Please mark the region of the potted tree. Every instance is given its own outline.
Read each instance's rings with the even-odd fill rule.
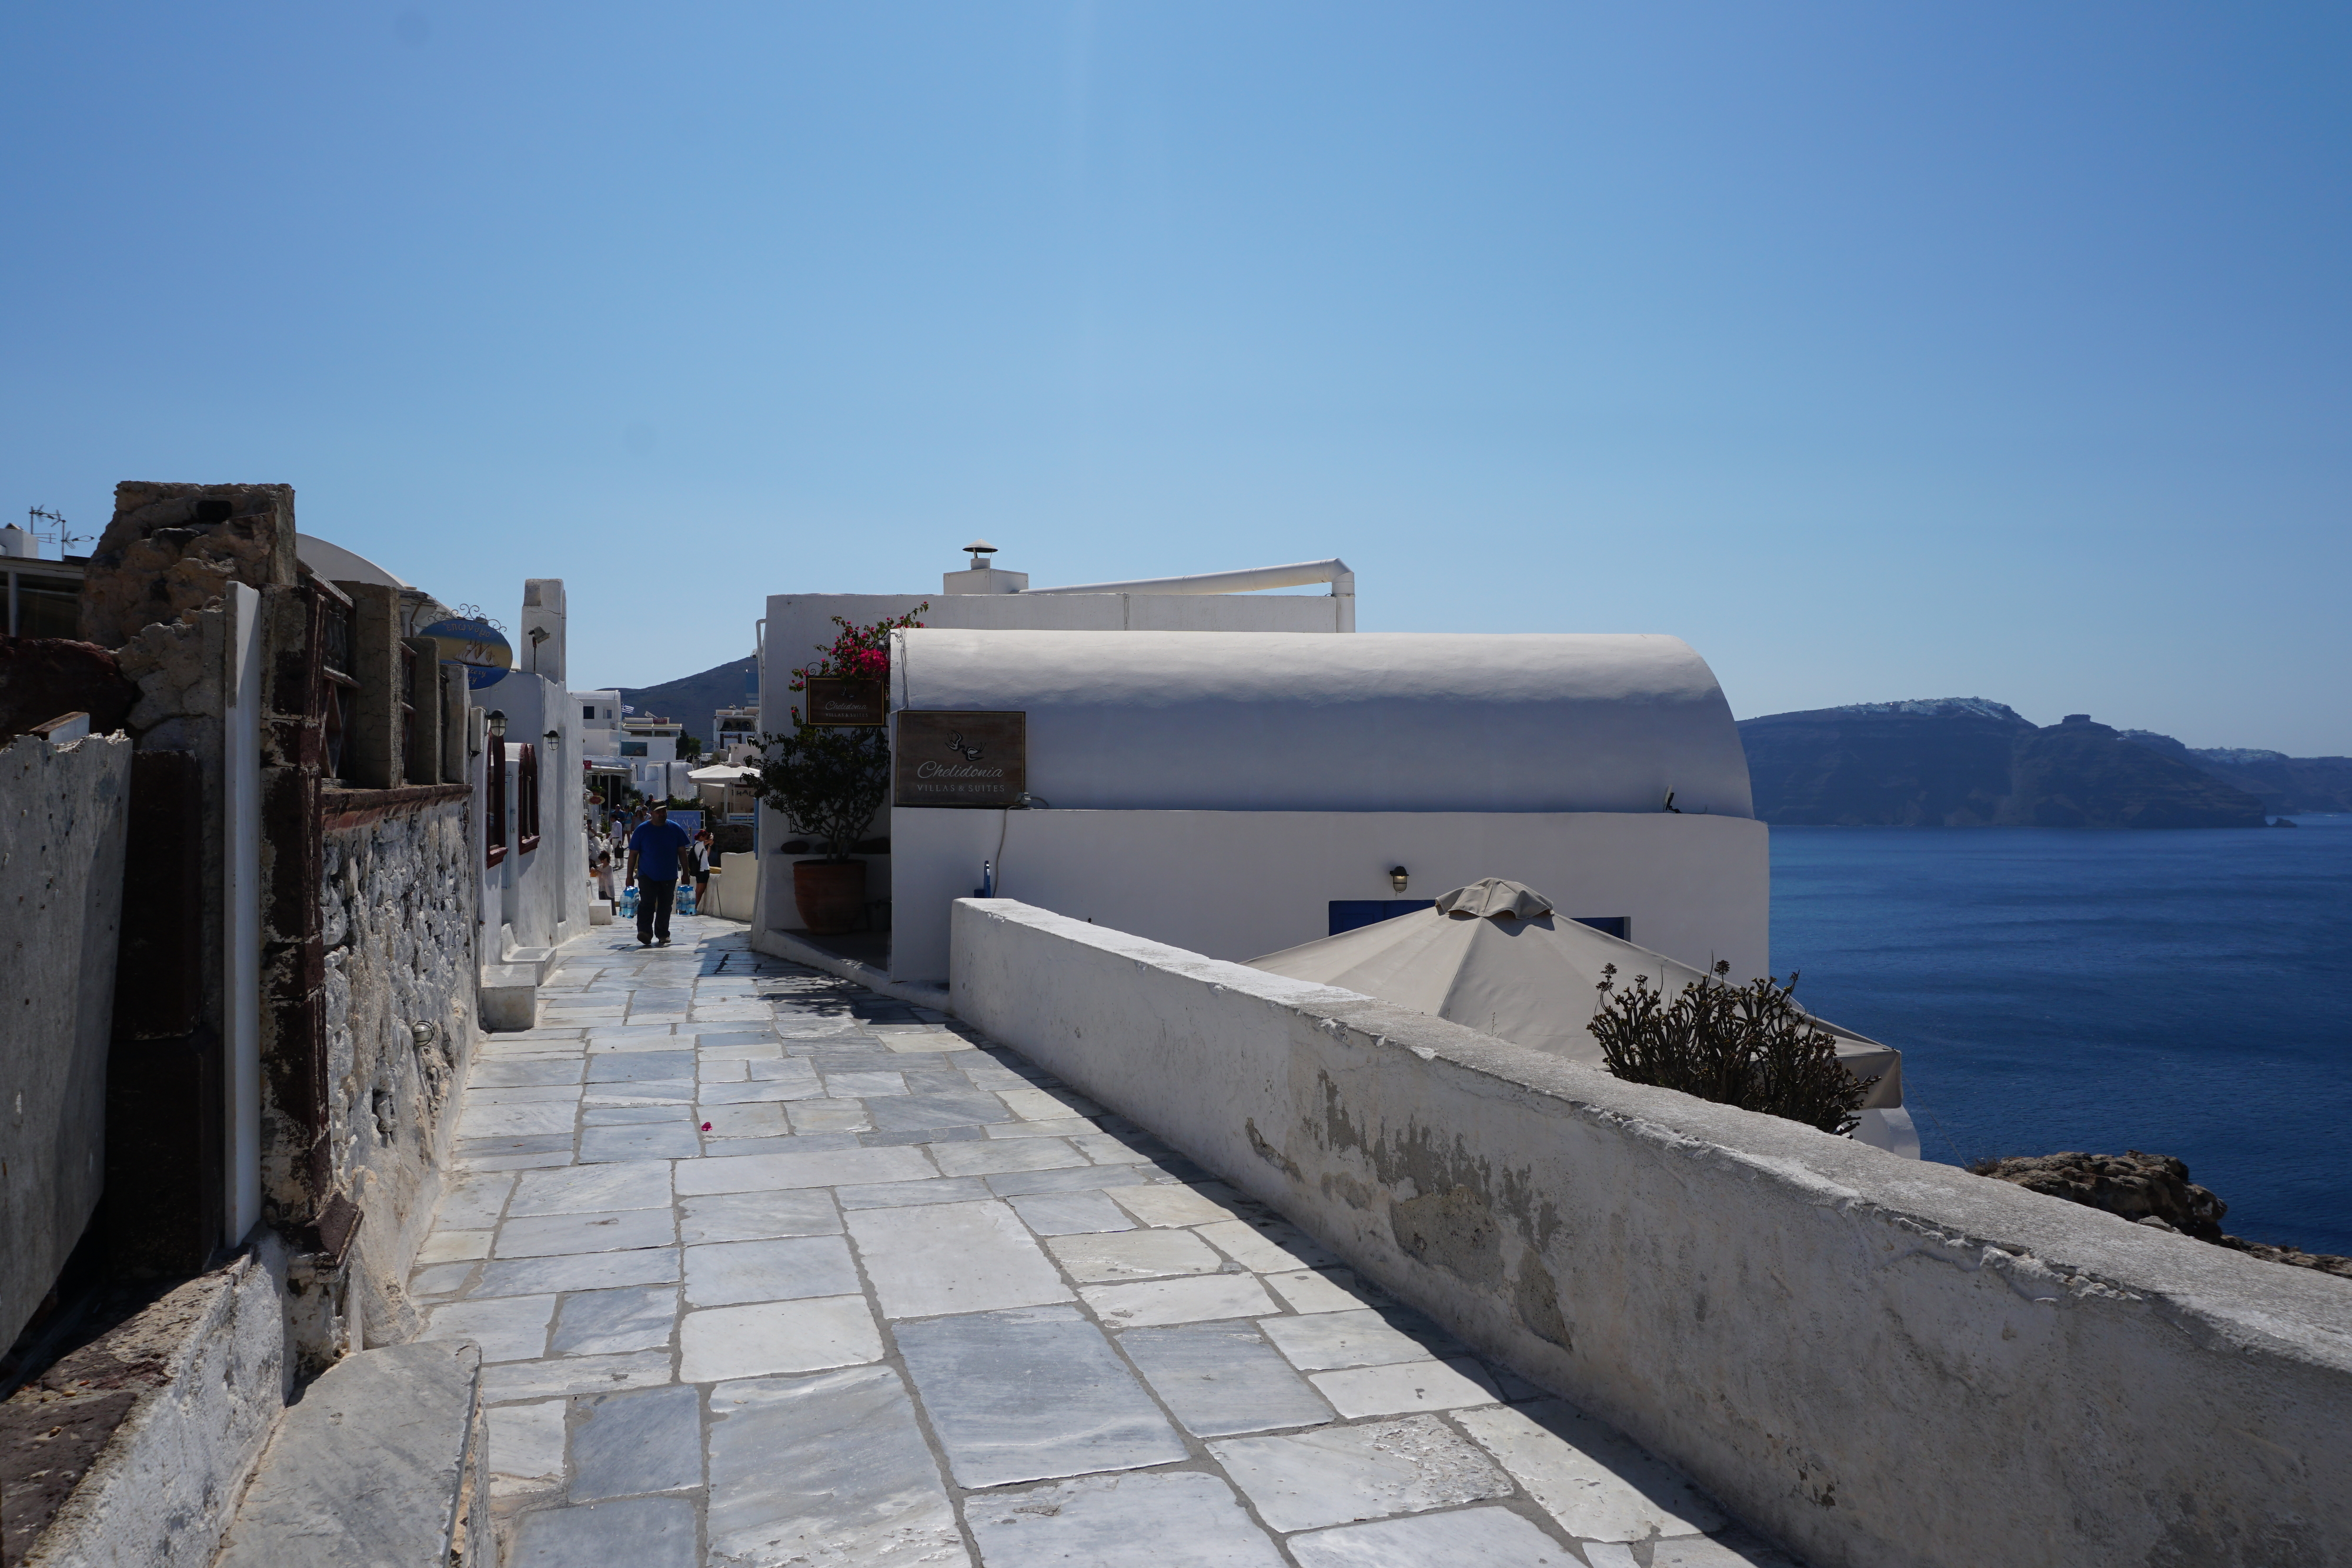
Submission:
[[[756,798],[784,816],[792,829],[823,846],[823,859],[799,861],[793,869],[795,904],[805,929],[815,934],[838,934],[856,929],[865,912],[866,863],[851,854],[888,795],[890,753],[885,726],[822,726],[804,722],[799,705],[791,709],[792,730],[762,735],[763,756],[747,781]],[[841,632],[815,663],[793,671],[789,690],[803,692],[813,677],[876,683],[887,695],[889,632],[921,624],[914,617],[929,609],[927,603],[904,616],[856,627],[835,616]]]

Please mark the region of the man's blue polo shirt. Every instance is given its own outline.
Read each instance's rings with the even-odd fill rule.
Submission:
[[[635,829],[628,841],[628,849],[637,856],[637,878],[643,882],[675,882],[678,877],[679,853],[693,842],[686,830],[671,821],[648,821]]]

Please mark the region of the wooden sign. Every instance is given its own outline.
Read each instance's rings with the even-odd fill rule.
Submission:
[[[877,727],[886,724],[886,688],[880,681],[830,677],[809,677],[805,683],[805,709],[807,725],[822,727]]]
[[[897,715],[893,752],[894,805],[915,807],[1005,807],[1016,804],[1026,790],[1025,713],[1015,711],[978,712],[900,710]]]

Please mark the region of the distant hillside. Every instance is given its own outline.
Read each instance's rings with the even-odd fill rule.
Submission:
[[[1864,705],[1763,716],[1738,724],[1749,765],[1757,815],[1770,822],[1858,825],[2019,825],[2120,828],[2260,827],[2266,821],[2262,800],[2182,759],[2126,739],[2112,727],[2080,719],[2040,729],[2002,704],[1978,697]]]
[[[756,656],[749,656],[649,688],[621,688],[622,701],[641,715],[655,715],[683,723],[687,734],[698,737],[708,747],[712,738],[714,716],[719,708],[743,706],[746,700],[747,677],[757,673]]]
[[[2260,798],[2267,810],[2274,814],[2352,812],[2352,757],[2293,758],[2276,751],[2244,748],[2189,748],[2174,737],[2143,730],[2119,731],[2125,739],[2186,762],[2217,779]]]

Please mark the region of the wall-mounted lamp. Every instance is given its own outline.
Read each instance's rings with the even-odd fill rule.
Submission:
[[[1401,894],[1406,891],[1409,874],[1406,868],[1401,865],[1391,867],[1389,875],[1394,891]]]
[[[543,734],[543,741],[551,746],[558,744],[561,738],[560,733],[552,728]]]
[[[507,716],[502,710],[490,710],[486,716],[486,725],[489,737],[495,740],[503,741],[507,727]]]
[[[527,634],[530,642],[534,644],[540,643],[547,639],[551,633],[545,626],[533,626],[528,630]]]

